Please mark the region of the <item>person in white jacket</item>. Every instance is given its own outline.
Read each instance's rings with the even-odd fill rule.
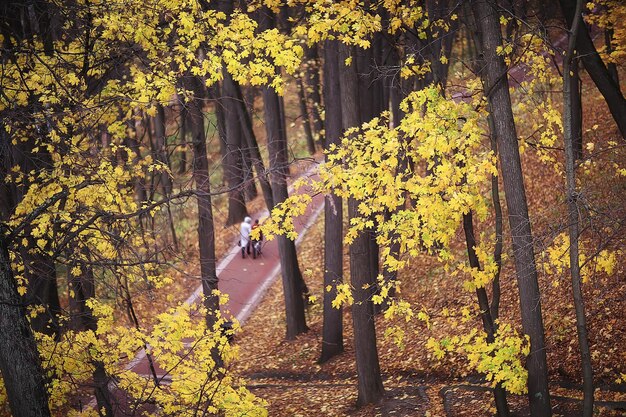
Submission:
[[[243,221],[240,226],[240,243],[242,255],[242,259],[246,257],[246,253],[250,256],[250,235],[252,219],[249,217],[245,217]]]

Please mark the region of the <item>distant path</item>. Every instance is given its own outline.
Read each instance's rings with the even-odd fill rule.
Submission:
[[[235,242],[226,256],[217,264],[218,288],[223,293],[228,294],[229,300],[227,304],[221,308],[222,312],[227,312],[228,316],[234,317],[243,325],[261,301],[265,293],[280,274],[280,263],[277,240],[265,241],[261,255],[254,259],[248,254],[244,260],[241,256],[241,249]],[[294,224],[299,236],[295,243],[298,244],[311,226],[314,224],[324,207],[324,196],[319,194],[314,196],[305,213],[294,220]],[[127,369],[132,370],[143,376],[151,376],[149,365],[143,348],[129,364]],[[195,303],[202,298],[203,294],[202,284],[185,301],[189,304]],[[268,210],[249,215],[253,219],[264,219],[269,215]],[[317,164],[314,164],[302,177],[316,177]],[[306,188],[299,191],[305,193]],[[158,368],[156,374],[160,374]]]
[[[250,254],[244,260],[241,256],[241,249],[238,245],[232,246],[227,256],[217,265],[218,287],[221,292],[229,295],[229,302],[222,308],[222,312],[226,312],[243,324],[258,305],[266,291],[280,274],[280,263],[277,240],[276,239],[264,242],[262,254],[254,260]],[[299,236],[295,243],[298,244],[307,231],[316,221],[324,206],[324,195],[316,195],[304,214],[293,221]],[[201,284],[192,295],[185,301],[190,304],[195,302],[202,297],[203,293]],[[251,219],[265,219],[268,215],[268,210],[250,215]],[[317,167],[312,167],[304,176],[315,177],[314,171]]]

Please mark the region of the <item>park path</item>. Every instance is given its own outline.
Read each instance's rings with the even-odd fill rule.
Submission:
[[[265,241],[261,255],[254,259],[249,255],[242,259],[241,250],[236,240],[226,255],[217,265],[218,287],[222,293],[228,294],[230,300],[221,310],[226,313],[228,317],[234,317],[243,325],[261,301],[265,293],[280,274],[280,263],[277,240],[276,239],[269,241]],[[317,219],[324,207],[324,196],[320,194],[314,196],[305,213],[294,220],[294,224],[299,236],[296,242],[296,246]],[[149,362],[143,348],[130,363],[126,368],[144,376],[151,376]],[[185,301],[190,304],[197,302],[202,298],[203,293],[201,284]],[[258,219],[262,222],[268,215],[268,210],[249,215],[253,219]],[[303,175],[310,177],[316,177],[316,164]],[[305,187],[297,192],[306,193],[309,189]],[[157,368],[157,376],[161,377],[163,372]]]

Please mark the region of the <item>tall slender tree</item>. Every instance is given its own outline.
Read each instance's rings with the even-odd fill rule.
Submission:
[[[353,241],[350,246],[350,278],[353,289],[354,303],[352,307],[352,318],[354,330],[354,341],[358,379],[358,394],[357,405],[362,405],[378,402],[384,394],[377,348],[373,304],[371,300],[371,257],[369,237],[366,233],[361,232]],[[354,61],[349,65],[340,65],[340,76],[342,99],[342,118],[344,130],[360,125],[358,77]],[[348,201],[348,218],[358,217],[358,200],[351,197]],[[342,45],[340,49],[340,62],[344,62],[354,55],[349,46]]]
[[[478,29],[481,33],[482,51],[485,63],[481,76],[494,122],[506,199],[520,301],[523,331],[530,337],[531,350],[527,359],[528,377],[528,396],[532,416],[551,416],[550,395],[548,389],[547,365],[541,304],[534,253],[534,245],[529,216],[515,124],[512,112],[506,65],[502,56],[498,55],[497,48],[502,47],[502,39],[497,2],[492,0],[473,0],[472,6]]]
[[[568,212],[569,236],[570,243],[569,248],[570,271],[576,319],[578,342],[581,358],[583,381],[583,417],[589,417],[593,415],[594,392],[593,373],[587,330],[584,301],[582,291],[579,245],[580,225],[579,217],[578,196],[576,185],[576,147],[577,137],[582,130],[581,120],[576,114],[578,108],[576,100],[576,95],[574,91],[578,88],[577,71],[573,75],[569,69],[577,65],[575,49],[577,38],[580,34],[578,27],[583,24],[581,12],[583,1],[577,0],[570,32],[568,45],[563,63],[563,122],[565,153],[566,181],[566,196]]]
[[[274,206],[286,200],[288,196],[287,176],[288,170],[286,135],[283,114],[280,103],[280,98],[275,90],[270,86],[263,86],[262,91],[265,115],[265,125],[269,154],[270,181]],[[308,292],[298,264],[295,243],[284,236],[277,236],[281,268],[283,288],[285,300],[285,308],[287,328],[286,333],[287,340],[292,340],[298,335],[308,330],[305,317],[305,307],[304,296]],[[264,8],[259,12],[260,30],[266,30],[274,27],[274,15],[268,8]]]
[[[219,309],[219,300],[214,291],[218,289],[218,280],[216,270],[215,237],[211,196],[211,189],[206,144],[206,133],[204,125],[203,101],[205,89],[201,80],[194,76],[183,77],[183,84],[186,90],[194,92],[192,96],[187,103],[189,118],[189,126],[192,138],[193,160],[193,177],[196,188],[196,198],[198,210],[198,236],[200,256],[200,265],[201,279],[204,297],[204,306],[208,309],[206,318],[207,328],[212,329],[216,321],[216,313]]]
[[[337,294],[336,286],[343,282],[343,199],[330,193],[326,198],[324,211],[325,215],[324,244],[324,279],[323,318],[322,349],[320,359],[322,363],[343,351],[343,315],[342,308],[333,308],[332,303]],[[331,145],[339,144],[342,132],[341,86],[339,78],[339,71],[338,40],[327,40],[324,46],[324,80],[323,91],[326,117],[325,122],[325,149],[328,150]]]

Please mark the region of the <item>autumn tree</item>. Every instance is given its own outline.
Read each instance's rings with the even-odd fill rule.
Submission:
[[[485,64],[482,74],[486,94],[494,120],[495,133],[498,143],[498,153],[500,161],[508,212],[520,300],[523,330],[530,337],[531,349],[527,362],[528,372],[528,396],[532,415],[551,416],[551,411],[548,384],[543,322],[541,314],[541,297],[539,291],[535,261],[533,236],[531,230],[516,133],[507,78],[507,69],[503,59],[497,52],[497,48],[503,46],[497,10],[497,2],[475,1],[473,8],[478,27],[482,34],[482,52]]]
[[[269,152],[269,175],[274,206],[288,199],[287,175],[288,167],[286,135],[284,127],[284,114],[281,110],[280,99],[275,89],[270,86],[263,86],[262,91],[265,116],[265,128]],[[304,295],[307,291],[299,266],[294,242],[280,235],[278,242],[282,278],[285,301],[285,311],[287,324],[286,335],[287,340],[294,339],[297,335],[308,330],[304,315],[305,302]],[[259,24],[260,30],[274,30],[274,16],[272,11],[266,7],[258,11]]]
[[[576,315],[576,326],[582,366],[584,399],[583,404],[583,416],[588,417],[593,416],[594,389],[592,364],[588,338],[584,303],[581,286],[582,282],[580,266],[579,240],[580,236],[579,225],[579,209],[577,199],[575,162],[577,158],[576,151],[577,136],[582,130],[582,120],[574,115],[576,111],[574,93],[578,86],[576,78],[572,81],[571,68],[577,64],[575,50],[577,39],[580,35],[579,26],[583,23],[581,14],[583,1],[577,0],[574,13],[567,48],[563,63],[563,125],[564,131],[567,201],[569,225],[569,260],[574,304]]]
[[[324,211],[325,215],[324,250],[324,300],[322,347],[320,362],[324,362],[343,351],[343,316],[342,308],[334,308],[333,303],[337,295],[337,284],[343,283],[343,202],[341,198],[329,193],[326,197]],[[323,86],[324,106],[326,116],[325,123],[325,149],[338,144],[342,134],[342,117],[339,50],[338,40],[326,40],[324,47],[324,77],[326,81]]]

